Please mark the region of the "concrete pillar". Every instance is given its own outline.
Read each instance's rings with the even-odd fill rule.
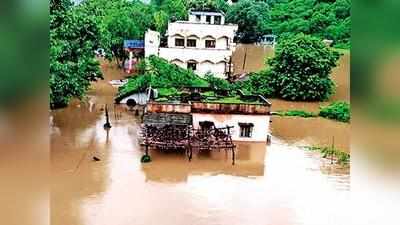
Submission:
[[[128,69],[128,73],[131,73],[132,69],[132,63],[133,57],[133,53],[131,50],[129,53]]]

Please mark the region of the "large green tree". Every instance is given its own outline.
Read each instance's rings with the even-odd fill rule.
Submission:
[[[123,48],[123,41],[129,39],[143,39],[145,31],[149,28],[154,28],[154,17],[153,19],[154,8],[150,5],[145,4],[141,1],[137,0],[127,1],[129,0],[87,0],[78,7],[88,15],[94,15],[96,22],[101,29],[101,35],[100,39],[102,48],[104,48],[108,54],[108,58],[115,58],[121,67],[123,62],[127,57],[127,55]]]
[[[349,46],[350,38],[350,14],[351,0],[345,0],[282,0],[273,6],[270,14],[271,18],[270,25],[272,27],[273,33],[279,36],[293,35],[301,32],[322,38],[330,39],[333,40],[335,45],[342,46]]]
[[[90,86],[90,82],[102,77],[99,67],[99,62],[95,59],[94,50],[100,46],[99,39],[99,30],[93,17],[84,14],[75,7],[67,0],[50,0],[50,76],[49,80],[50,90],[50,107],[53,108],[64,106],[68,104],[71,98],[76,97],[81,98]]]
[[[253,42],[257,40],[261,35],[271,33],[271,30],[269,26],[269,14],[270,8],[269,4],[263,1],[251,0],[241,0],[228,9],[226,17],[227,21],[238,25],[238,34],[240,41],[245,42]]]
[[[334,92],[335,85],[331,79],[330,75],[338,60],[339,54],[324,45],[320,39],[307,35],[299,34],[282,40],[281,40],[276,49],[275,57],[267,61],[270,67],[268,73],[269,85],[274,91],[275,96],[290,100],[315,101],[327,100]]]

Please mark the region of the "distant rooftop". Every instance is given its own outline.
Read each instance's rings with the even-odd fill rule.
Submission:
[[[202,10],[190,10],[189,14],[198,15],[215,15],[213,16],[218,15],[216,16],[220,15],[225,16],[225,14],[221,11],[211,10],[207,11],[209,10],[200,11]]]

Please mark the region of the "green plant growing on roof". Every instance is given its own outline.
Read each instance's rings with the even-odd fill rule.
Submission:
[[[191,71],[170,63],[164,59],[160,58],[156,56],[151,56],[143,60],[139,63],[138,68],[139,74],[129,79],[126,84],[119,88],[117,99],[121,99],[132,93],[143,91],[147,88],[151,86],[153,88],[166,88],[165,90],[173,91],[172,87],[176,90],[180,90],[186,87],[208,87],[209,83],[205,80],[195,74]]]

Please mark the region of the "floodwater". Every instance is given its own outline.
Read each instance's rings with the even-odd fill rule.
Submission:
[[[275,136],[280,138],[292,144],[296,143],[304,145],[329,146],[333,144],[338,148],[346,152],[350,152],[350,125],[346,123],[342,123],[321,118],[280,117],[277,116],[272,119],[271,133]],[[336,92],[327,102],[311,102],[289,101],[278,99],[269,99],[272,104],[272,111],[287,110],[303,110],[313,112],[318,112],[321,105],[327,105],[331,102],[336,101],[350,101],[350,53],[343,54],[338,62],[338,66],[332,71],[332,78],[336,85]],[[265,68],[265,59],[273,56],[273,48],[266,46],[258,46],[249,44],[238,45],[233,57],[233,61],[235,64],[235,73],[249,72],[253,72],[261,70]],[[246,62],[243,61],[246,57]]]
[[[150,151],[153,162],[146,164],[139,163],[143,152],[138,144],[139,120],[133,113],[122,106],[113,107],[112,103],[116,89],[107,84],[107,80],[125,77],[116,68],[104,63],[102,68],[106,76],[106,80],[97,82],[84,102],[75,101],[66,108],[51,112],[51,167],[52,175],[51,210],[51,224],[56,225],[200,225],[310,225],[345,224],[350,212],[349,196],[350,184],[349,168],[332,164],[327,160],[321,159],[318,153],[305,151],[301,146],[329,142],[331,135],[335,133],[335,144],[346,145],[338,135],[341,131],[343,124],[327,120],[304,122],[301,126],[295,121],[273,119],[271,126],[272,144],[238,142],[236,164],[232,167],[231,154],[224,151],[210,153],[195,154],[192,162],[188,162],[184,154]],[[105,121],[104,104],[109,104],[111,128],[108,132],[102,128]],[[92,161],[94,155],[101,161]],[[318,128],[325,131],[310,132]]]

